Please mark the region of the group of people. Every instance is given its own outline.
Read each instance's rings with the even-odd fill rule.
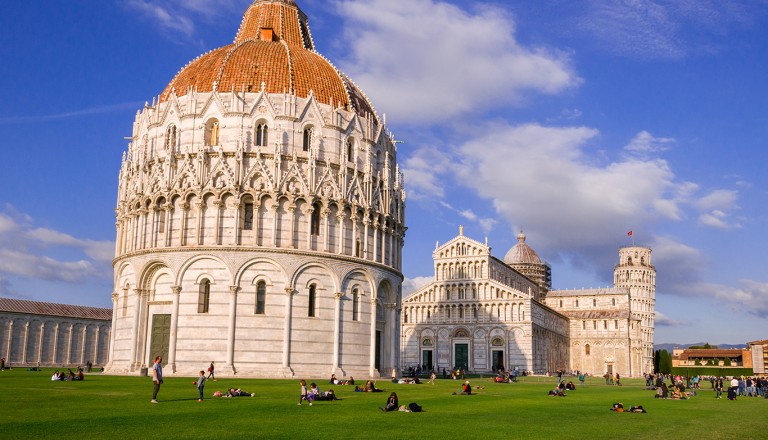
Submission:
[[[299,399],[298,406],[302,405],[303,401],[307,401],[310,407],[312,406],[314,401],[333,400],[339,400],[332,389],[326,392],[321,392],[316,383],[312,382],[308,388],[305,379],[300,380],[301,392]]]
[[[51,378],[52,381],[67,381],[65,380],[74,381],[80,381],[84,380],[84,374],[82,368],[77,368],[77,372],[73,372],[72,369],[68,369],[68,372],[61,371],[57,370],[54,373]]]

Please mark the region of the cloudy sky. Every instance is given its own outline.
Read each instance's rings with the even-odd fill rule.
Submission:
[[[768,337],[768,275],[762,257],[768,238],[768,186],[766,180],[768,16],[767,0],[536,0],[443,1],[431,0],[298,0],[309,21],[316,47],[360,85],[400,141],[398,159],[408,187],[407,224],[404,270],[408,289],[432,277],[431,253],[437,242],[449,241],[463,224],[465,235],[491,245],[496,256],[502,259],[522,227],[531,246],[552,265],[554,288],[609,287],[619,247],[633,243],[626,233],[631,230],[636,244],[651,246],[658,274],[656,343],[739,343]],[[109,307],[114,249],[114,215],[120,159],[137,110],[161,92],[177,71],[198,54],[231,43],[249,0],[134,0],[97,2],[74,0],[66,2],[11,2],[1,16],[0,113],[0,296]]]

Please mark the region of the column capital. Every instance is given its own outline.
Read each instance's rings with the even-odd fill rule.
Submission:
[[[294,289],[290,287],[284,288],[286,295],[291,296],[297,293],[298,292]]]
[[[117,292],[113,292],[111,296],[112,297],[112,301],[114,302],[118,301],[119,295]]]
[[[174,285],[176,286],[171,286],[172,293],[178,296],[181,292],[182,290],[182,286]]]
[[[235,285],[231,285],[233,286],[229,286],[230,294],[233,295],[237,295],[237,294],[240,289],[240,287]]]
[[[336,292],[334,295],[336,300],[339,301],[343,298],[344,294],[343,292]]]

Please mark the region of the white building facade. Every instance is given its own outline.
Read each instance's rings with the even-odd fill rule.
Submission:
[[[96,366],[103,366],[108,359],[112,315],[110,309],[4,298],[0,298],[0,356],[6,360],[6,366],[15,367],[27,367],[32,366],[73,368],[79,366],[85,367],[88,362]]]
[[[247,9],[233,44],[203,54],[182,69],[157,99],[137,113],[130,144],[123,160],[119,178],[112,340],[108,372],[136,375],[162,354],[168,374],[192,374],[214,360],[217,374],[268,377],[327,374],[373,377],[398,365],[402,250],[405,231],[405,191],[396,158],[396,143],[369,101],[350,79],[315,51],[307,18],[293,0],[257,0]]]
[[[634,377],[653,371],[653,339],[655,292],[655,268],[651,262],[651,249],[643,246],[622,247],[619,251],[619,262],[614,269],[614,287],[599,289],[551,290],[551,270],[525,242],[525,236],[521,231],[517,243],[500,262],[492,256],[490,247],[460,235],[433,252],[435,264],[435,281],[403,299],[402,328],[402,368],[418,365],[440,369],[463,368],[476,372],[492,372],[502,367],[539,374],[561,370],[578,371],[600,376],[606,373]]]
[[[461,368],[474,372],[492,372],[502,367],[540,374],[569,368],[569,320],[539,300],[540,287],[537,283],[491,255],[491,247],[461,235],[434,250],[435,280],[403,299],[402,324],[403,351],[401,368],[418,365],[439,370]]]

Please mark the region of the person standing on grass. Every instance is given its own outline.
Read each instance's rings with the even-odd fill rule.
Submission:
[[[202,402],[203,401],[204,389],[204,385],[206,380],[205,373],[202,369],[199,373],[199,377],[195,384],[197,386],[199,393],[199,397],[198,402]]]
[[[153,366],[152,365],[153,383],[154,385],[152,398],[150,403],[158,403],[156,398],[160,388],[160,386],[163,382],[162,369],[161,361],[162,363],[162,356],[156,356]]]

